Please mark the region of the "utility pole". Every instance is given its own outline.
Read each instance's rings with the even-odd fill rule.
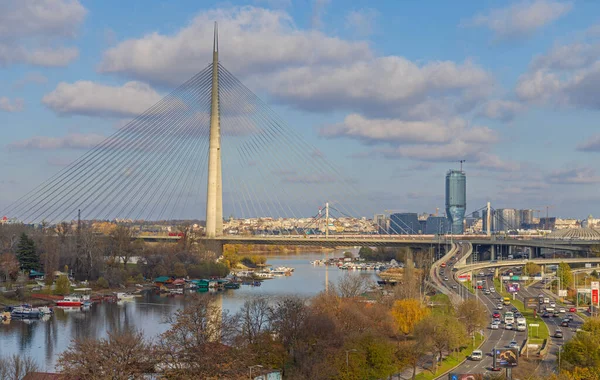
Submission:
[[[327,239],[329,235],[329,204],[327,201],[325,205],[326,217],[326,229],[325,234]]]

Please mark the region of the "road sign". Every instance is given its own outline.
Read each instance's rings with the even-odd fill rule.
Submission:
[[[482,373],[470,374],[462,374],[450,373],[448,377],[449,380],[483,380],[483,375]]]
[[[600,289],[600,282],[594,281],[592,282],[591,283],[591,289]]]
[[[591,294],[591,289],[587,288],[578,288],[577,291],[579,293]]]
[[[539,327],[539,324],[535,324],[531,323],[530,322],[529,327]]]
[[[526,297],[524,301],[525,307],[528,309],[536,309],[538,306],[539,302],[538,298],[534,297]]]
[[[565,290],[559,290],[558,293],[559,297],[567,297],[568,292],[567,292],[566,288]]]

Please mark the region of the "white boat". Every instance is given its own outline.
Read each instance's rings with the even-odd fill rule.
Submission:
[[[171,289],[169,290],[169,294],[182,295],[184,294],[184,290],[181,288],[174,288],[176,289]]]
[[[255,277],[259,278],[270,279],[271,279],[275,276],[271,273],[265,272],[255,272],[254,275]]]
[[[130,293],[117,293],[117,300],[119,301],[134,300],[132,299],[136,296]]]

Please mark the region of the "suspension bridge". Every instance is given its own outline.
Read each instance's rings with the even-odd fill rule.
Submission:
[[[429,246],[440,243],[440,237],[377,235],[329,235],[329,220],[325,222],[325,236],[308,236],[292,227],[294,233],[259,236],[235,236],[225,234],[223,226],[224,216],[288,218],[299,219],[328,199],[339,216],[363,215],[372,197],[360,193],[355,186],[355,181],[326,159],[326,153],[311,144],[220,63],[218,33],[215,22],[211,63],[130,122],[56,174],[7,207],[2,213],[27,224],[38,223],[55,224],[80,218],[85,221],[125,220],[136,221],[200,220],[204,210],[206,225],[203,239],[208,249],[220,254],[223,245],[240,243],[337,246],[343,245],[396,246],[402,245]],[[479,237],[473,239],[473,244],[543,248],[557,247],[557,243],[539,240],[491,240],[495,237]],[[576,246],[557,242],[563,249],[575,249],[593,242],[582,242]],[[144,239],[164,240],[179,239],[174,237],[149,236]],[[308,218],[309,224],[323,217],[321,210],[318,217]],[[327,203],[326,220],[330,208]]]

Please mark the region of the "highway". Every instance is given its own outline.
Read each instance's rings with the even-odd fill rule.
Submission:
[[[567,313],[562,314],[558,317],[543,318],[548,325],[551,347],[549,353],[540,365],[543,373],[550,373],[555,365],[559,347],[573,336],[577,328],[581,327],[583,320],[575,314],[573,320],[568,327],[560,327],[561,320],[568,314],[569,306],[559,304],[554,295],[544,289],[540,281],[527,288],[522,287],[515,298],[523,302],[526,297],[538,297],[540,293],[556,301],[558,309],[563,306],[567,309]],[[471,253],[472,246],[467,242],[457,245],[455,260],[449,261],[450,254],[443,257],[447,265],[444,271],[444,275],[439,275],[439,261],[437,265],[434,280],[446,288],[463,298],[471,298],[476,297],[486,308],[488,312],[490,325],[492,320],[492,315],[502,298],[498,292],[492,292],[488,296],[482,291],[477,291],[474,295],[456,279],[457,272],[453,272],[454,265],[463,257]],[[468,360],[451,372],[462,373],[489,373],[492,366],[492,358],[490,353],[494,347],[508,347],[509,343],[514,340],[522,347],[528,335],[528,331],[518,332],[514,330],[505,330],[503,323],[498,330],[491,330],[489,324],[484,331],[486,340],[480,349],[484,352],[484,359],[480,361]],[[494,287],[493,278],[494,272],[489,270],[491,268],[495,269],[501,264],[500,270],[508,270],[506,261],[499,263],[478,263],[477,270],[473,275],[483,272],[486,277],[474,277],[473,281],[478,280],[485,281],[484,288],[490,289]],[[520,272],[524,262],[515,259],[513,271],[517,276]],[[565,336],[561,339],[552,337],[556,329],[560,329]],[[501,313],[509,311],[512,306],[506,306],[501,310],[497,310]]]

